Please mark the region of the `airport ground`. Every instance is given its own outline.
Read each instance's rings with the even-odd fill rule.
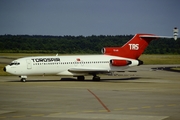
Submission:
[[[129,69],[132,71],[137,70],[137,72],[122,72],[111,75],[100,75],[102,80],[98,82],[91,81],[91,76],[86,77],[86,81],[77,81],[76,78],[65,76],[29,76],[26,83],[21,82],[17,76],[0,76],[0,119],[5,120],[25,120],[74,120],[180,120],[180,73],[168,71],[165,70],[173,65],[170,65],[143,65]],[[174,65],[172,67],[179,67],[180,65]]]

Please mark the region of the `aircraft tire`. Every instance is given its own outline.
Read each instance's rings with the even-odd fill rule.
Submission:
[[[23,78],[22,77],[21,82],[26,82],[26,80],[27,79]]]
[[[100,81],[100,77],[98,76],[94,76],[93,79],[93,81]]]
[[[77,80],[82,81],[86,80],[85,79],[85,77],[83,76],[77,76]]]

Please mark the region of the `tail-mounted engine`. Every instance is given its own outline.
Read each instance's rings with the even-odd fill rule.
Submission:
[[[128,60],[122,60],[112,59],[111,61],[110,59],[110,64],[113,66],[126,66],[131,64],[132,62]]]
[[[102,48],[101,52],[104,54],[109,55],[113,55],[111,54],[116,55],[117,53],[117,56],[120,51],[120,47],[104,47],[106,48]]]

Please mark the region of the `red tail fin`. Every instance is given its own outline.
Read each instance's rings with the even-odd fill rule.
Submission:
[[[121,47],[107,47],[103,49],[103,53],[109,55],[124,57],[128,58],[137,59],[140,57],[140,56],[144,51],[148,45],[153,39],[157,39],[159,37],[152,34],[136,34],[135,36],[124,45]]]

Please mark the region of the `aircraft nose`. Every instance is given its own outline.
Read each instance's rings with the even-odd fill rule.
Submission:
[[[5,66],[3,70],[6,72],[6,68]]]

